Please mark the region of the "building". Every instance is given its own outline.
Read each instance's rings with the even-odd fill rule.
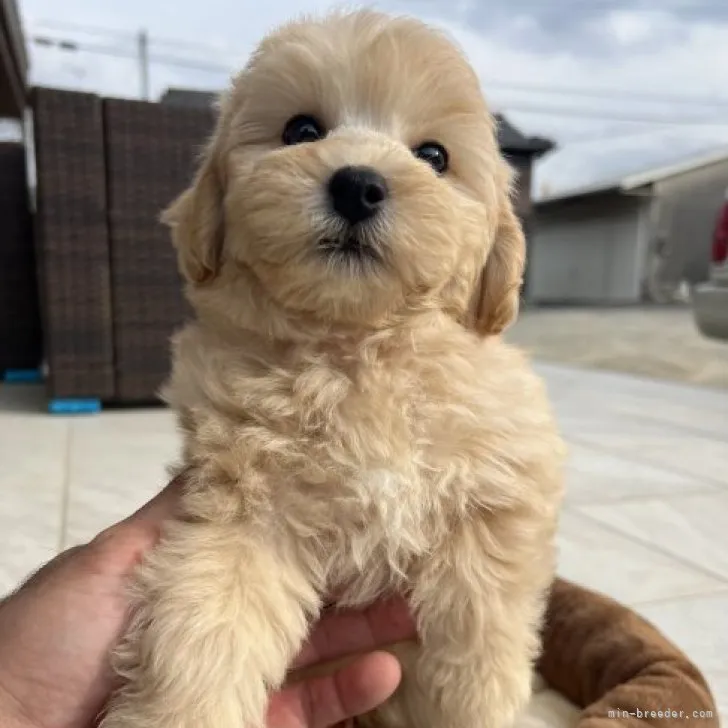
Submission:
[[[529,294],[529,269],[531,256],[533,209],[532,183],[533,173],[533,166],[536,160],[553,150],[555,146],[552,141],[539,137],[527,137],[517,129],[500,114],[495,114],[498,125],[498,139],[501,152],[511,165],[515,173],[515,190],[514,207],[523,227],[526,238],[527,247],[526,266],[522,295],[527,298]]]
[[[503,155],[509,162],[515,171],[516,177],[516,195],[514,203],[518,215],[527,224],[533,214],[532,185],[533,163],[556,147],[552,141],[539,137],[528,137],[522,133],[500,114],[496,114],[499,146]]]
[[[25,106],[28,64],[25,48],[23,32],[17,5],[15,0],[0,0],[0,118],[7,118],[18,119],[22,118]]]
[[[532,236],[526,298],[532,303],[579,303],[632,304],[644,301],[665,303],[676,300],[682,290],[708,278],[711,238],[716,216],[728,186],[728,149],[703,157],[543,198],[536,203],[535,228]]]

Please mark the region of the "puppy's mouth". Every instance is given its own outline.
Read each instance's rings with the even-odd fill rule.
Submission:
[[[318,251],[331,263],[340,263],[349,267],[356,266],[363,269],[383,264],[384,260],[380,248],[356,231],[349,230],[336,237],[323,237],[318,242]]]

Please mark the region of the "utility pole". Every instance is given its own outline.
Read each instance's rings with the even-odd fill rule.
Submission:
[[[142,99],[146,101],[150,100],[149,77],[149,38],[146,29],[141,29],[138,34],[137,38],[138,52],[138,58],[140,77],[140,94]]]

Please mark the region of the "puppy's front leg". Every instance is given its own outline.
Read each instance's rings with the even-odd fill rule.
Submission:
[[[319,609],[319,597],[310,577],[303,570],[301,552],[282,533],[273,528],[266,533],[237,522],[228,524],[176,522],[140,572],[138,606],[131,627],[118,652],[116,667],[127,682],[114,699],[101,725],[105,728],[263,728],[269,691],[281,685],[288,666],[306,636],[309,620]]]
[[[548,535],[528,518],[518,527],[518,518],[501,515],[493,518],[491,523],[473,521],[459,525],[447,544],[430,556],[417,573],[411,601],[418,614],[421,645],[412,683],[405,687],[404,724],[418,728],[506,728],[513,724],[530,697],[533,663],[538,647],[538,630],[543,609],[544,592],[551,579],[553,557]]]

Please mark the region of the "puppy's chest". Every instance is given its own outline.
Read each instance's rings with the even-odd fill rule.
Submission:
[[[472,472],[483,452],[473,452],[470,458],[464,455],[462,444],[477,437],[487,419],[483,399],[477,395],[478,384],[472,381],[464,388],[454,376],[433,377],[431,367],[415,365],[411,362],[379,364],[367,365],[306,367],[289,378],[286,387],[290,402],[289,415],[270,424],[290,443],[290,452],[300,464],[301,486],[310,493],[308,486],[318,483],[326,497],[380,522],[387,529],[414,528],[426,519],[428,512],[442,507],[445,501],[463,497],[463,490],[456,487],[456,482]]]

